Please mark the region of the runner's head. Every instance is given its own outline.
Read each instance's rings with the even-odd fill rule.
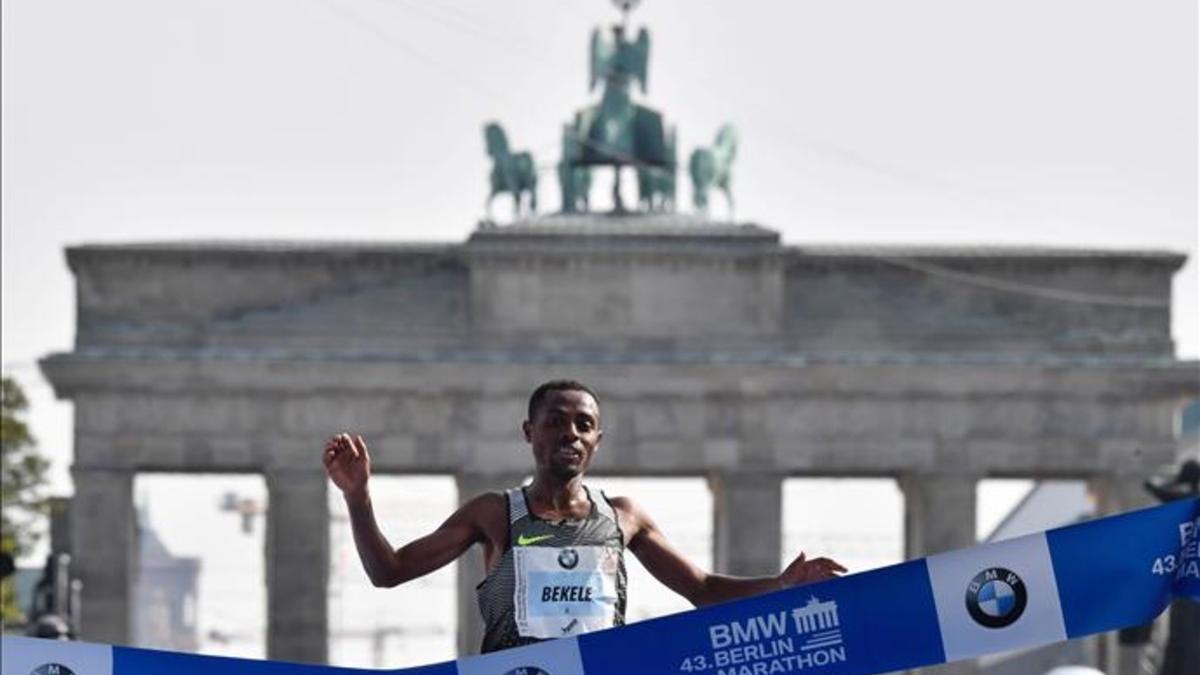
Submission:
[[[600,426],[600,415],[597,395],[587,385],[571,380],[555,380],[539,386],[530,397],[528,408],[528,418],[522,426],[525,437],[532,447],[535,463],[539,471],[545,470],[559,478],[568,479],[582,474],[586,471],[603,435]]]
[[[528,420],[532,421],[539,409],[544,403],[548,395],[553,392],[576,391],[588,394],[596,405],[598,410],[599,398],[592,388],[576,380],[560,379],[545,382],[536,388],[529,398],[527,410]]]

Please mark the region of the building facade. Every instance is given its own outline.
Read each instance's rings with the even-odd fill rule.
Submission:
[[[738,574],[776,573],[780,556],[781,486],[788,476],[891,476],[905,494],[905,554],[916,557],[975,543],[975,482],[986,477],[1069,477],[1088,480],[1106,512],[1145,504],[1139,481],[1175,460],[1178,410],[1198,392],[1198,364],[1176,360],[1170,334],[1170,287],[1184,256],[1161,252],[981,248],[933,249],[787,246],[769,229],[670,215],[575,215],[480,227],[466,242],[450,244],[153,244],[75,247],[66,253],[79,293],[76,348],[41,361],[58,395],[75,403],[73,551],[86,589],[82,632],[88,640],[122,643],[131,637],[135,520],[132,483],[138,471],[262,473],[267,489],[268,658],[320,662],[326,659],[329,514],[319,448],[330,433],[350,428],[372,439],[376,472],[454,474],[462,499],[516,483],[529,471],[528,455],[515,431],[530,391],[543,380],[570,376],[590,383],[602,396],[606,442],[593,470],[601,474],[706,476],[713,493],[714,561],[717,571]],[[474,592],[483,564],[475,552],[459,563],[460,648],[472,652],[480,640]]]

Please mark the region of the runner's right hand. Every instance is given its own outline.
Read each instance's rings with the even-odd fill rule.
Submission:
[[[329,439],[324,448],[323,462],[329,476],[336,486],[347,496],[364,494],[370,473],[370,457],[364,440],[361,435],[352,436],[347,433],[340,433]]]

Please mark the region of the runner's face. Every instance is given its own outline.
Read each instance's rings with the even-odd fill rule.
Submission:
[[[582,474],[586,471],[602,437],[602,432],[599,427],[599,411],[595,399],[587,392],[572,390],[550,391],[531,421],[526,421],[523,426],[526,439],[531,445],[537,469],[549,469],[554,475],[564,478],[571,478]]]

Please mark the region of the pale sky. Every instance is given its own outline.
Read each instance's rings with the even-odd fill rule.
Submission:
[[[587,47],[591,28],[620,16],[605,0],[105,0],[6,0],[2,1],[2,369],[18,377],[32,395],[34,432],[55,462],[55,486],[69,490],[70,406],[54,402],[33,363],[73,343],[74,289],[61,249],[68,244],[221,238],[462,242],[483,214],[488,169],[481,128],[489,120],[502,122],[515,149],[531,149],[541,167],[557,162],[561,123],[599,96],[587,91]],[[712,2],[646,0],[631,17],[652,32],[647,103],[678,129],[680,156],[711,140],[724,121],[737,125],[741,143],[733,175],[738,218],[778,230],[786,243],[988,244],[1173,250],[1191,256],[1174,286],[1174,335],[1182,358],[1200,354],[1197,266],[1197,8],[1196,0],[837,0]],[[557,209],[557,184],[551,172],[542,173],[541,203]],[[500,197],[494,211],[503,220],[511,207]],[[597,192],[606,191],[610,178],[597,176]],[[727,213],[717,197],[714,214]]]
[[[514,147],[532,149],[540,166],[556,163],[561,122],[599,95],[587,92],[587,47],[591,28],[619,16],[604,0],[213,0],[163,3],[157,0],[3,0],[2,366],[25,382],[35,402],[34,428],[47,451],[65,458],[70,441],[68,407],[54,403],[32,363],[73,343],[74,290],[61,250],[67,244],[213,238],[463,241],[482,215],[488,169],[480,127],[490,119],[502,122]],[[681,157],[710,140],[726,120],[738,126],[741,144],[733,178],[738,218],[780,230],[786,243],[994,244],[1175,250],[1192,256],[1174,284],[1174,333],[1180,356],[1199,354],[1197,250],[1197,3],[1193,0],[1102,0],[709,2],[646,0],[631,20],[652,30],[647,102],[678,128]],[[556,209],[557,187],[551,172],[542,173],[541,203]],[[494,211],[503,218],[511,207],[501,196]],[[606,191],[610,178],[597,176],[596,192]],[[65,459],[55,474],[65,482]]]

